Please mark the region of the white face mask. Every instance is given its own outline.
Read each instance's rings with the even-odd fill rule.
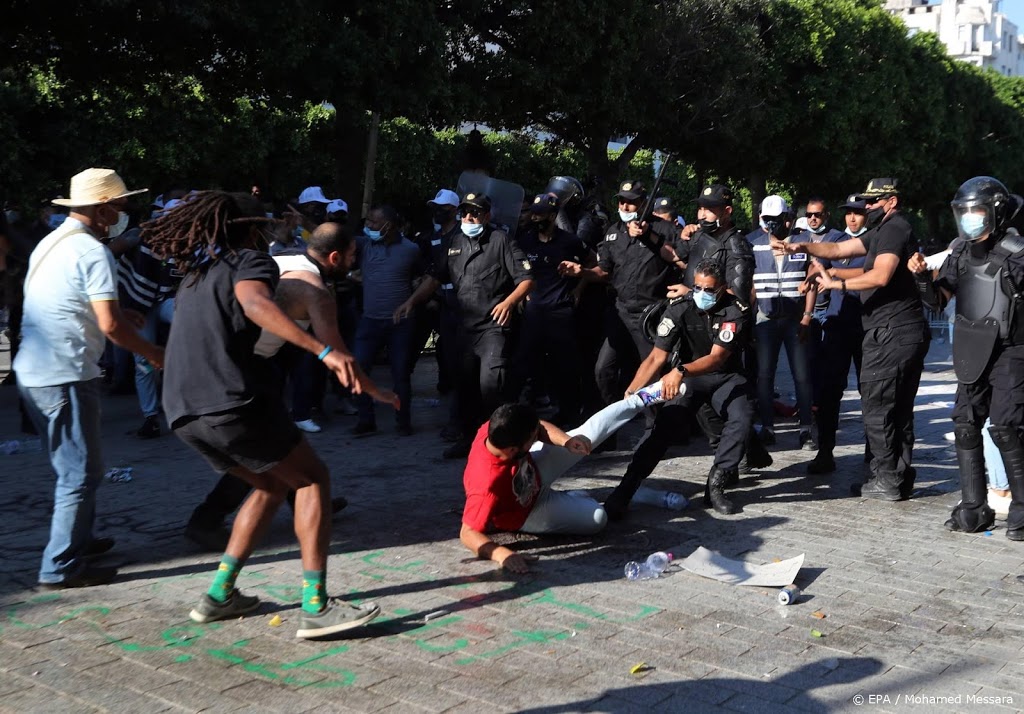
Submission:
[[[108,238],[112,239],[118,237],[127,229],[129,221],[129,215],[121,210],[118,215],[118,222],[108,228]]]
[[[846,233],[852,237],[857,237],[863,234],[867,231],[867,227],[862,227],[859,231],[853,232],[848,226],[845,230]]]

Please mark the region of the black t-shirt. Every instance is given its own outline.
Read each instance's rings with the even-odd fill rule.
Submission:
[[[531,226],[516,239],[532,265],[535,283],[527,304],[527,309],[569,307],[573,305],[572,291],[578,283],[578,279],[559,275],[557,266],[563,261],[582,262],[587,253],[583,243],[576,235],[556,227],[550,240],[546,242],[541,240],[536,227]]]
[[[872,269],[878,255],[893,254],[898,260],[896,269],[888,284],[879,288],[860,291],[863,308],[862,324],[865,330],[883,327],[893,327],[924,322],[923,308],[914,277],[907,267],[910,257],[917,249],[917,242],[910,225],[901,214],[895,213],[876,228],[859,237],[867,252],[864,265],[865,273]]]
[[[631,314],[640,314],[647,306],[664,298],[668,288],[678,277],[676,268],[661,256],[660,251],[665,244],[672,245],[678,232],[673,223],[653,218],[648,231],[638,238],[632,238],[628,231],[628,224],[618,221],[610,227],[598,249],[598,266],[606,273],[610,274],[610,282],[616,293],[616,306],[619,311]]]
[[[738,305],[735,297],[727,293],[708,313],[698,310],[690,294],[669,303],[656,330],[655,347],[672,354],[677,353],[682,363],[687,363],[710,354],[713,346],[718,345],[729,351],[730,356],[719,373],[734,374],[743,372],[742,349],[750,340],[750,311],[745,311]]]
[[[249,403],[258,395],[274,390],[266,376],[262,360],[253,354],[262,329],[247,318],[234,293],[235,286],[239,281],[254,280],[266,283],[273,291],[279,282],[279,268],[270,255],[253,250],[242,250],[234,254],[224,254],[203,271],[198,279],[186,278],[177,292],[174,317],[166,350],[163,397],[164,411],[172,428],[193,417],[229,411]]]
[[[454,286],[463,327],[470,330],[497,329],[490,313],[497,304],[509,296],[520,283],[533,277],[531,264],[517,243],[502,230],[489,226],[479,238],[468,238],[461,230],[453,234],[447,252],[431,270],[431,275],[443,285],[450,283]]]

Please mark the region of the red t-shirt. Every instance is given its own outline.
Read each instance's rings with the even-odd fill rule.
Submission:
[[[522,527],[534,505],[541,490],[540,474],[532,458],[528,455],[516,462],[502,460],[490,453],[485,444],[489,427],[486,422],[479,430],[472,445],[464,475],[464,486],[466,502],[462,521],[465,525],[479,532],[484,533],[497,530],[514,531]]]

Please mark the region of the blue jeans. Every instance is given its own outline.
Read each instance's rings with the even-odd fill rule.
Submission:
[[[144,374],[142,366],[146,359],[139,355],[134,355],[136,389],[141,411],[145,417],[155,416],[159,413],[158,386],[158,371],[150,367]],[[170,298],[160,303],[154,304],[145,314],[145,323],[139,334],[151,343],[156,343],[160,323],[171,324],[174,308],[174,299]]]
[[[39,577],[40,583],[58,583],[79,573],[87,565],[81,555],[93,538],[92,531],[95,514],[95,494],[103,476],[100,420],[101,414],[100,379],[45,387],[18,387],[30,416],[39,432],[44,449],[48,451],[51,464],[57,477],[49,541],[43,554]]]
[[[755,325],[758,365],[758,406],[763,427],[772,429],[774,425],[774,384],[781,347],[785,345],[787,357],[795,386],[801,426],[810,427],[813,421],[812,400],[812,388],[808,364],[807,345],[799,341],[799,320],[794,318],[778,318],[765,321]]]
[[[410,368],[410,355],[413,332],[413,320],[406,318],[396,325],[391,319],[376,319],[363,316],[360,320],[355,337],[354,355],[364,372],[369,375],[372,369],[374,357],[384,344],[387,344],[392,376],[393,389],[400,400],[400,408],[396,415],[397,423],[401,426],[410,426],[411,373]],[[375,424],[374,406],[371,397],[361,393],[356,399],[360,423]]]
[[[1009,490],[1008,479],[1004,463],[1002,459],[1002,454],[993,441],[988,429],[993,424],[989,418],[982,430],[984,458],[986,466],[988,486],[996,489]]]

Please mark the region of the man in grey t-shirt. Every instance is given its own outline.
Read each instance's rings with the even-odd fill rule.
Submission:
[[[411,342],[413,335],[413,319],[407,316],[396,321],[393,316],[397,308],[407,301],[411,294],[413,279],[425,272],[425,260],[419,247],[400,233],[401,218],[393,207],[384,205],[372,209],[366,219],[363,235],[357,237],[356,267],[362,272],[363,292],[363,313],[357,328],[354,344],[354,354],[363,371],[369,376],[376,353],[386,344],[392,375],[392,387],[401,402],[396,414],[397,432],[404,436],[412,434],[410,414],[411,380]],[[374,433],[377,429],[373,402],[369,396],[361,395],[356,399],[360,417],[352,433],[358,436]]]

